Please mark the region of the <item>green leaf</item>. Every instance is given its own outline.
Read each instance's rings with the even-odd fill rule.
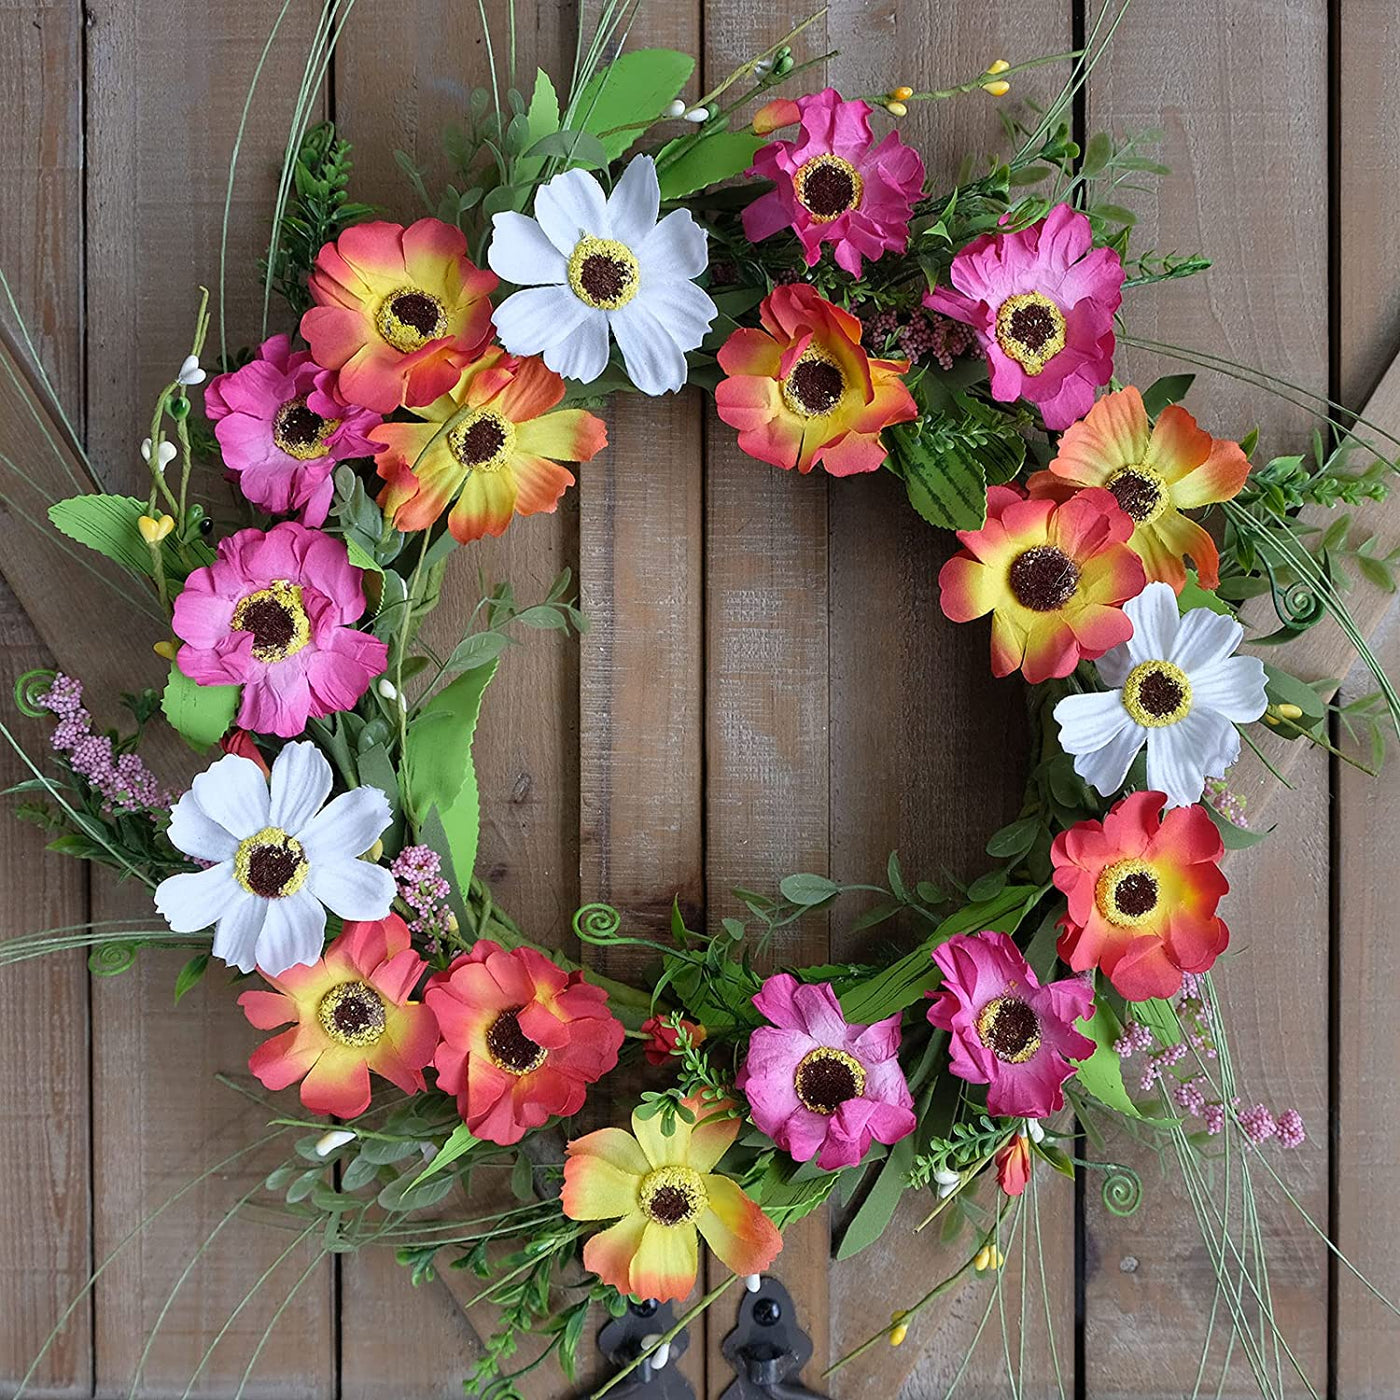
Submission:
[[[89,494],[58,501],[49,507],[48,515],[55,527],[65,535],[105,556],[142,578],[151,575],[151,552],[139,531],[137,521],[147,510],[147,501],[122,496]]]
[[[1155,419],[1168,405],[1182,401],[1189,391],[1194,381],[1195,376],[1192,372],[1160,377],[1143,393],[1143,404],[1149,416]]]
[[[462,1124],[455,1128],[439,1151],[418,1175],[413,1179],[405,1190],[417,1188],[421,1183],[445,1169],[465,1155],[477,1144],[478,1140],[465,1125]]]
[[[636,123],[659,118],[671,101],[677,97],[695,69],[695,60],[691,56],[664,48],[627,51],[597,73],[585,86],[573,107],[572,125],[599,136],[609,159],[620,157],[642,134]],[[625,126],[630,128],[622,132],[613,129]]]
[[[1033,816],[1020,819],[997,831],[989,840],[986,847],[987,853],[995,858],[1013,860],[1024,856],[1031,848],[1041,828],[1040,819]]]
[[[1128,1094],[1123,1081],[1121,1057],[1113,1050],[1113,1044],[1122,1033],[1122,1027],[1112,1009],[1100,996],[1091,1016],[1075,1022],[1077,1029],[1095,1042],[1094,1053],[1078,1065],[1077,1082],[1084,1091],[1112,1110],[1133,1118],[1142,1116]]]
[[[522,159],[536,165],[549,157],[559,157],[576,166],[589,169],[600,169],[606,166],[611,158],[605,144],[595,136],[585,131],[557,131],[544,137],[529,148]],[[492,202],[488,195],[487,212],[501,212],[490,208]]]
[[[198,984],[204,975],[210,961],[210,953],[200,953],[191,958],[181,969],[177,976],[174,989],[174,1001],[177,1005],[185,994]]]
[[[1207,812],[1219,831],[1226,850],[1246,849],[1264,840],[1274,828],[1258,831],[1235,824],[1215,807],[1208,802],[1203,802]]]
[[[1178,598],[1179,612],[1183,615],[1189,611],[1200,608],[1206,608],[1220,615],[1233,616],[1234,610],[1229,603],[1213,592],[1202,587],[1194,570],[1188,569],[1186,581]]]
[[[745,171],[752,164],[753,156],[766,139],[744,130],[721,132],[692,142],[660,175],[661,196],[663,200],[673,200],[706,188]]]
[[[813,874],[795,874],[785,877],[780,884],[780,890],[784,897],[794,904],[812,906],[822,903],[840,892],[840,886],[828,878]]]
[[[1320,739],[1324,737],[1327,713],[1325,703],[1312,685],[1265,661],[1266,695],[1270,705],[1293,704],[1303,712],[1301,718],[1271,728],[1286,739],[1297,739],[1308,733]]]
[[[890,449],[890,461],[905,481],[908,498],[915,509],[930,525],[949,530],[978,530],[985,524],[987,479],[981,462],[955,444],[945,444],[939,452],[924,435],[897,427],[886,430],[885,440]]]
[[[241,687],[234,685],[201,685],[183,674],[176,663],[172,662],[161,705],[166,718],[192,748],[202,752],[221,739],[232,725],[239,701]]]

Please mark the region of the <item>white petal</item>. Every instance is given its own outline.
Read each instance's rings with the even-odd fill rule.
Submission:
[[[545,349],[543,357],[547,366],[559,374],[582,383],[589,383],[603,373],[607,366],[609,358],[608,314],[600,310],[585,307],[586,313],[584,319],[555,344]],[[584,305],[576,301],[574,305]]]
[[[313,865],[308,876],[307,887],[315,897],[344,919],[359,920],[374,920],[383,918],[388,914],[396,892],[395,881],[388,870],[366,861],[341,859]]]
[[[275,760],[271,772],[270,824],[293,834],[305,827],[326,802],[332,788],[333,778],[330,764],[315,744],[309,741],[286,744]]]
[[[570,255],[581,238],[587,235],[607,238],[612,235],[602,188],[593,176],[581,170],[570,170],[556,176],[538,190],[535,200],[534,214],[546,236],[556,249],[566,257]]]
[[[162,881],[153,893],[156,908],[174,932],[183,933],[199,932],[214,925],[239,901],[252,897],[234,880],[232,862],[226,862],[200,872],[176,874]]]
[[[232,861],[240,841],[204,812],[192,790],[183,795],[172,809],[171,819],[168,834],[173,845],[184,854],[203,860],[215,862]]]
[[[1199,706],[1216,712],[1233,723],[1245,723],[1259,719],[1267,706],[1266,675],[1262,661],[1253,656],[1232,656],[1190,673],[1193,707]]]
[[[690,281],[675,276],[659,282],[644,273],[642,284],[632,305],[641,306],[659,322],[682,351],[694,350],[701,344],[718,314],[718,309],[707,293]],[[613,329],[616,334],[616,315]]]
[[[524,289],[506,298],[496,310],[493,317],[501,343],[513,354],[531,355],[549,351],[566,340],[590,318],[603,315],[577,298],[569,288],[551,285]]]
[[[258,941],[271,901],[241,890],[245,897],[232,905],[217,926],[212,948],[213,955],[244,972],[251,972],[256,967]]]
[[[250,759],[231,754],[223,757],[193,780],[191,790],[193,797],[208,818],[216,822],[240,841],[268,825],[270,805],[268,785],[261,769]]]
[[[1121,689],[1129,673],[1136,663],[1133,656],[1130,643],[1124,643],[1113,648],[1094,663],[1099,678],[1107,686],[1114,689]]]
[[[305,887],[293,895],[268,902],[265,920],[257,940],[257,965],[267,973],[275,977],[293,966],[314,964],[323,953],[326,918],[325,911],[318,899]]]
[[[1195,708],[1177,724],[1149,731],[1147,776],[1149,788],[1166,793],[1168,807],[1191,805],[1201,799],[1206,776],[1223,776],[1238,755],[1241,739],[1231,723],[1221,716],[1203,708]]]
[[[1060,727],[1060,745],[1066,753],[1077,755],[1095,752],[1111,742],[1124,727],[1135,723],[1122,704],[1120,691],[1068,695],[1055,706],[1054,717]]]
[[[1174,591],[1168,583],[1149,582],[1141,594],[1124,605],[1124,610],[1134,625],[1134,633],[1127,645],[1135,662],[1151,659],[1164,659],[1169,656],[1176,638],[1180,615]]]
[[[642,155],[632,159],[607,200],[607,214],[613,238],[634,250],[656,225],[660,201],[659,183],[653,157]]]
[[[635,250],[643,269],[658,267],[667,275],[687,279],[699,276],[708,267],[707,234],[687,210],[675,210],[662,219]]]
[[[496,274],[505,280],[520,286],[563,283],[567,277],[567,260],[550,242],[537,221],[514,211],[506,211],[493,216],[493,234],[487,255],[489,265]]]
[[[1181,619],[1175,643],[1170,653],[1163,653],[1164,658],[1176,664],[1194,679],[1195,672],[1232,655],[1244,637],[1244,627],[1232,617],[1216,613],[1207,607],[1190,610]]]
[[[638,298],[610,315],[610,324],[622,353],[629,379],[641,392],[653,396],[680,389],[685,383],[687,368],[683,352],[667,328]]]
[[[1112,796],[1123,787],[1127,774],[1148,735],[1145,729],[1131,722],[1100,748],[1074,757],[1075,772],[1103,796]]]
[[[370,786],[361,786],[337,797],[327,805],[305,826],[294,832],[302,844],[313,872],[319,864],[351,860],[368,850],[391,822],[391,811],[388,799],[380,789]]]

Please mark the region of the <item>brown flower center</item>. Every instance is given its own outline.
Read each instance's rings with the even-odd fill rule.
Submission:
[[[1075,595],[1080,579],[1080,571],[1075,562],[1055,546],[1043,545],[1022,552],[1011,564],[1008,577],[1008,585],[1014,597],[1023,607],[1036,612],[1052,612],[1062,607]]]
[[[985,1005],[976,1021],[976,1030],[983,1044],[1000,1060],[1006,1063],[1020,1064],[1031,1058],[1041,1044],[1040,1023],[1034,1011],[1023,999],[1010,995],[1003,995],[994,998]]]
[[[517,1007],[500,1012],[486,1033],[486,1046],[489,1057],[496,1066],[507,1073],[520,1076],[539,1068],[544,1062],[547,1051],[520,1030],[519,1014],[523,1007]]]
[[[377,331],[384,341],[403,353],[413,353],[430,341],[445,336],[447,329],[447,318],[444,306],[438,298],[419,288],[408,286],[392,292],[380,303],[375,320]]]
[[[320,1000],[317,1013],[321,1026],[331,1038],[346,1046],[365,1047],[376,1044],[386,1031],[387,1016],[385,1002],[376,990],[362,981],[350,981],[333,986]]]
[[[816,222],[825,223],[833,221],[843,213],[858,206],[863,195],[863,179],[850,162],[833,154],[821,154],[803,164],[794,177],[794,189],[797,197]]]
[[[866,1073],[863,1066],[850,1054],[832,1047],[819,1047],[807,1053],[799,1063],[794,1074],[794,1088],[801,1102],[810,1110],[825,1116],[833,1115],[844,1103],[861,1095],[866,1085]]]
[[[800,357],[790,373],[782,382],[781,392],[785,403],[792,412],[803,418],[822,417],[832,412],[840,403],[845,390],[845,377],[839,365],[820,351],[808,350]]]
[[[312,460],[326,455],[329,450],[327,440],[339,426],[340,419],[328,420],[308,408],[305,398],[288,401],[279,408],[274,418],[273,435],[275,445],[284,453],[298,460]]]
[[[515,424],[500,413],[489,410],[474,410],[447,432],[448,447],[461,465],[477,472],[494,472],[506,465],[514,450],[516,435]]]
[[[569,259],[568,276],[570,287],[578,298],[596,309],[615,310],[625,306],[636,294],[639,283],[639,265],[635,256],[627,246],[615,240],[598,238],[588,235],[580,240]]]
[[[232,630],[250,632],[253,637],[252,653],[255,659],[268,664],[284,660],[304,648],[310,641],[310,622],[304,607],[301,587],[283,580],[274,580],[269,586],[245,596],[235,608],[230,624]]]
[[[1168,727],[1184,719],[1190,712],[1192,704],[1192,689],[1189,677],[1177,666],[1162,659],[1139,663],[1128,674],[1122,690],[1122,703],[1132,718],[1140,725],[1150,728]]]
[[[1001,349],[1032,376],[1040,374],[1048,363],[1066,346],[1066,321],[1063,313],[1055,303],[1039,292],[1027,292],[1008,297],[999,307],[994,335]]]
[[[638,1203],[643,1214],[656,1223],[669,1228],[690,1223],[696,1219],[708,1204],[708,1193],[701,1175],[690,1167],[674,1165],[657,1168],[643,1178],[638,1191]]]
[[[304,884],[309,868],[301,843],[281,828],[269,826],[242,841],[237,848],[234,859],[234,874],[237,881],[246,891],[265,899],[279,899],[296,893]]]
[[[1160,477],[1150,469],[1140,465],[1132,465],[1117,472],[1107,483],[1107,487],[1116,498],[1121,508],[1138,524],[1150,523],[1160,516],[1169,501]]]
[[[1152,867],[1142,860],[1128,859],[1106,867],[1096,885],[1095,897],[1100,913],[1110,922],[1119,926],[1130,926],[1145,922],[1159,906],[1160,884]]]

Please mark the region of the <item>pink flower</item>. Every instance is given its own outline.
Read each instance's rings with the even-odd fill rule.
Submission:
[[[870,106],[862,101],[844,101],[833,88],[798,99],[795,107],[802,131],[797,139],[775,141],[759,149],[748,174],[773,181],[776,188],[745,207],[742,217],[745,235],[756,243],[790,227],[798,234],[808,267],[817,263],[822,242],[835,243],[835,262],[854,277],[861,275],[862,258],[879,259],[885,250],[902,251],[907,245],[909,220],[923,185],[924,169],[920,156],[892,131],[876,146],[869,125]]]
[[[981,235],[954,257],[949,276],[955,290],[939,288],[924,297],[925,306],[973,327],[990,363],[992,398],[1006,403],[1022,398],[1039,405],[1047,429],[1063,430],[1093,407],[1095,389],[1111,379],[1114,348],[1113,317],[1120,304],[1124,272],[1119,255],[1110,248],[1093,248],[1088,217],[1060,204],[1038,223],[1014,233]]]
[[[951,1032],[951,1071],[971,1083],[988,1083],[988,1112],[995,1116],[1044,1117],[1063,1107],[1062,1083],[1076,1071],[1071,1061],[1084,1059],[1094,1051],[1094,1042],[1074,1029],[1074,1020],[1090,1015],[1094,998],[1089,982],[1076,977],[1042,986],[1009,936],[991,930],[975,935],[956,935],[935,950],[932,957],[945,976],[927,1015],[933,1026]]]
[[[736,1085],[747,1095],[754,1123],[799,1162],[816,1158],[823,1171],[857,1165],[874,1140],[893,1145],[916,1127],[912,1098],[899,1063],[900,1019],[898,1013],[870,1027],[848,1024],[830,984],[802,984],[787,973],[770,976],[753,1002],[772,1025],[755,1028]]]
[[[302,733],[308,719],[352,708],[386,664],[387,648],[384,642],[351,626],[366,610],[360,570],[350,565],[344,543],[294,522],[283,522],[266,533],[249,528],[220,541],[216,563],[192,572],[174,606],[173,630],[186,643],[176,657],[181,672],[202,685],[240,684],[244,687],[236,723],[244,729],[291,738]]]
[[[303,524],[317,527],[325,521],[332,497],[332,473],[336,463],[347,458],[373,456],[380,448],[365,435],[383,421],[378,414],[345,403],[337,394],[335,372],[318,368],[308,351],[290,352],[290,336],[277,335],[264,342],[253,362],[211,381],[205,391],[205,409],[214,426],[225,464],[235,476],[244,497],[270,514],[281,515],[299,511]]]

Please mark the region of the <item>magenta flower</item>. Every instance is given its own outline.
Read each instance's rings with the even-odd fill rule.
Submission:
[[[893,1145],[915,1127],[912,1098],[899,1063],[900,1019],[898,1013],[870,1027],[851,1025],[844,1018],[831,984],[801,984],[789,973],[770,976],[752,1002],[773,1025],[755,1028],[736,1085],[747,1095],[754,1123],[799,1162],[816,1157],[822,1170],[836,1170],[859,1163],[874,1140]]]
[[[1039,405],[1046,428],[1062,430],[1088,412],[1094,401],[1094,390],[1111,379],[1114,348],[1113,317],[1120,304],[1124,271],[1118,254],[1110,248],[1093,248],[1089,219],[1063,204],[1052,209],[1045,219],[1019,232],[982,235],[963,248],[953,260],[949,276],[955,290],[940,288],[924,296],[925,307],[971,325],[989,361],[992,398],[1006,403],[1022,398]]]
[[[240,684],[244,687],[237,722],[243,729],[290,738],[301,734],[308,719],[352,708],[387,663],[386,643],[351,626],[365,611],[361,570],[351,565],[343,542],[290,521],[265,532],[249,528],[220,541],[216,563],[191,573],[174,605],[173,630],[186,643],[176,657],[181,672],[202,685]]]
[[[808,267],[817,263],[822,242],[835,243],[835,262],[854,277],[861,275],[862,258],[879,259],[885,250],[902,251],[907,245],[910,216],[923,188],[924,169],[921,157],[892,131],[876,146],[869,125],[870,106],[862,101],[844,101],[833,88],[800,98],[795,105],[802,130],[799,139],[774,141],[758,150],[748,174],[773,181],[776,188],[748,205],[741,215],[745,234],[754,243],[790,228],[798,234]]]
[[[345,403],[336,392],[336,372],[318,367],[308,351],[290,352],[290,337],[279,334],[263,342],[254,361],[211,381],[205,391],[205,411],[213,423],[225,464],[237,479],[240,490],[247,499],[274,516],[299,512],[303,524],[317,527],[325,521],[332,497],[332,473],[337,462],[347,458],[372,456],[383,448],[365,436],[383,422],[379,414]]]
[[[988,1110],[992,1115],[1041,1118],[1063,1107],[1062,1083],[1077,1070],[1071,1061],[1084,1059],[1094,1051],[1094,1042],[1074,1029],[1074,1021],[1092,1013],[1093,991],[1088,981],[1075,977],[1042,986],[1009,936],[991,930],[974,935],[956,935],[937,948],[932,956],[945,978],[927,1014],[932,1025],[951,1033],[950,1061],[953,1073],[972,1083],[988,1083]]]

